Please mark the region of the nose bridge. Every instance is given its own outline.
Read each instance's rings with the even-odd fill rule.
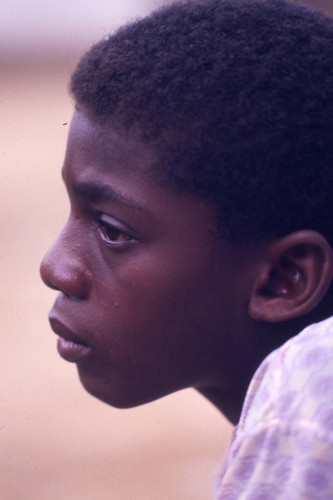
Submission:
[[[78,233],[75,229],[70,219],[69,219],[57,239],[47,252],[41,264],[41,276],[46,285],[54,289],[62,291],[64,294],[79,299],[85,299],[89,295],[90,285],[89,273],[84,261],[82,254],[82,248]]]

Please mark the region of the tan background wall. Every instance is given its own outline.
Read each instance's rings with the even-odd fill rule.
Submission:
[[[211,405],[193,391],[184,391],[149,405],[131,410],[115,410],[95,400],[84,392],[79,383],[74,366],[66,363],[57,356],[54,337],[48,325],[46,316],[55,295],[41,284],[38,274],[39,261],[64,222],[68,209],[66,197],[60,178],[60,170],[72,107],[66,91],[68,76],[79,54],[86,46],[80,44],[67,54],[66,60],[55,51],[47,58],[38,58],[38,50],[28,57],[23,47],[10,46],[0,56],[0,158],[1,180],[0,210],[1,272],[0,306],[1,316],[0,411],[0,500],[156,500],[201,500],[209,498],[211,476],[230,440],[231,427]],[[333,9],[330,1],[322,1],[316,4]]]

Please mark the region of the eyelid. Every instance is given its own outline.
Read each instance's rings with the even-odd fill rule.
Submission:
[[[137,243],[137,239],[129,227],[123,224],[118,220],[107,214],[101,213],[98,217],[98,232],[101,238],[107,245],[116,250],[126,249],[136,243]],[[118,233],[118,238],[116,235],[114,240],[113,238],[104,232],[109,230],[107,228],[112,232]]]
[[[99,221],[104,222],[104,223],[113,227],[120,232],[122,232],[129,235],[129,236],[134,237],[133,232],[133,230],[128,226],[124,224],[120,221],[105,213],[101,213],[99,216]]]

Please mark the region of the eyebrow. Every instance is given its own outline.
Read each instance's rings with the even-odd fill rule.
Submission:
[[[101,201],[103,200],[108,201],[124,206],[128,208],[139,210],[143,210],[142,206],[131,198],[126,197],[118,191],[113,188],[109,185],[101,184],[91,181],[88,182],[78,182],[73,185],[73,189],[75,193],[88,199],[92,202]]]

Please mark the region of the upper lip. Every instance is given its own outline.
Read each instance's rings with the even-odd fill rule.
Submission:
[[[87,346],[88,346],[88,344],[80,339],[65,325],[58,319],[55,317],[50,315],[49,317],[49,321],[52,329],[55,333],[66,340],[71,341],[75,343],[80,344]]]

